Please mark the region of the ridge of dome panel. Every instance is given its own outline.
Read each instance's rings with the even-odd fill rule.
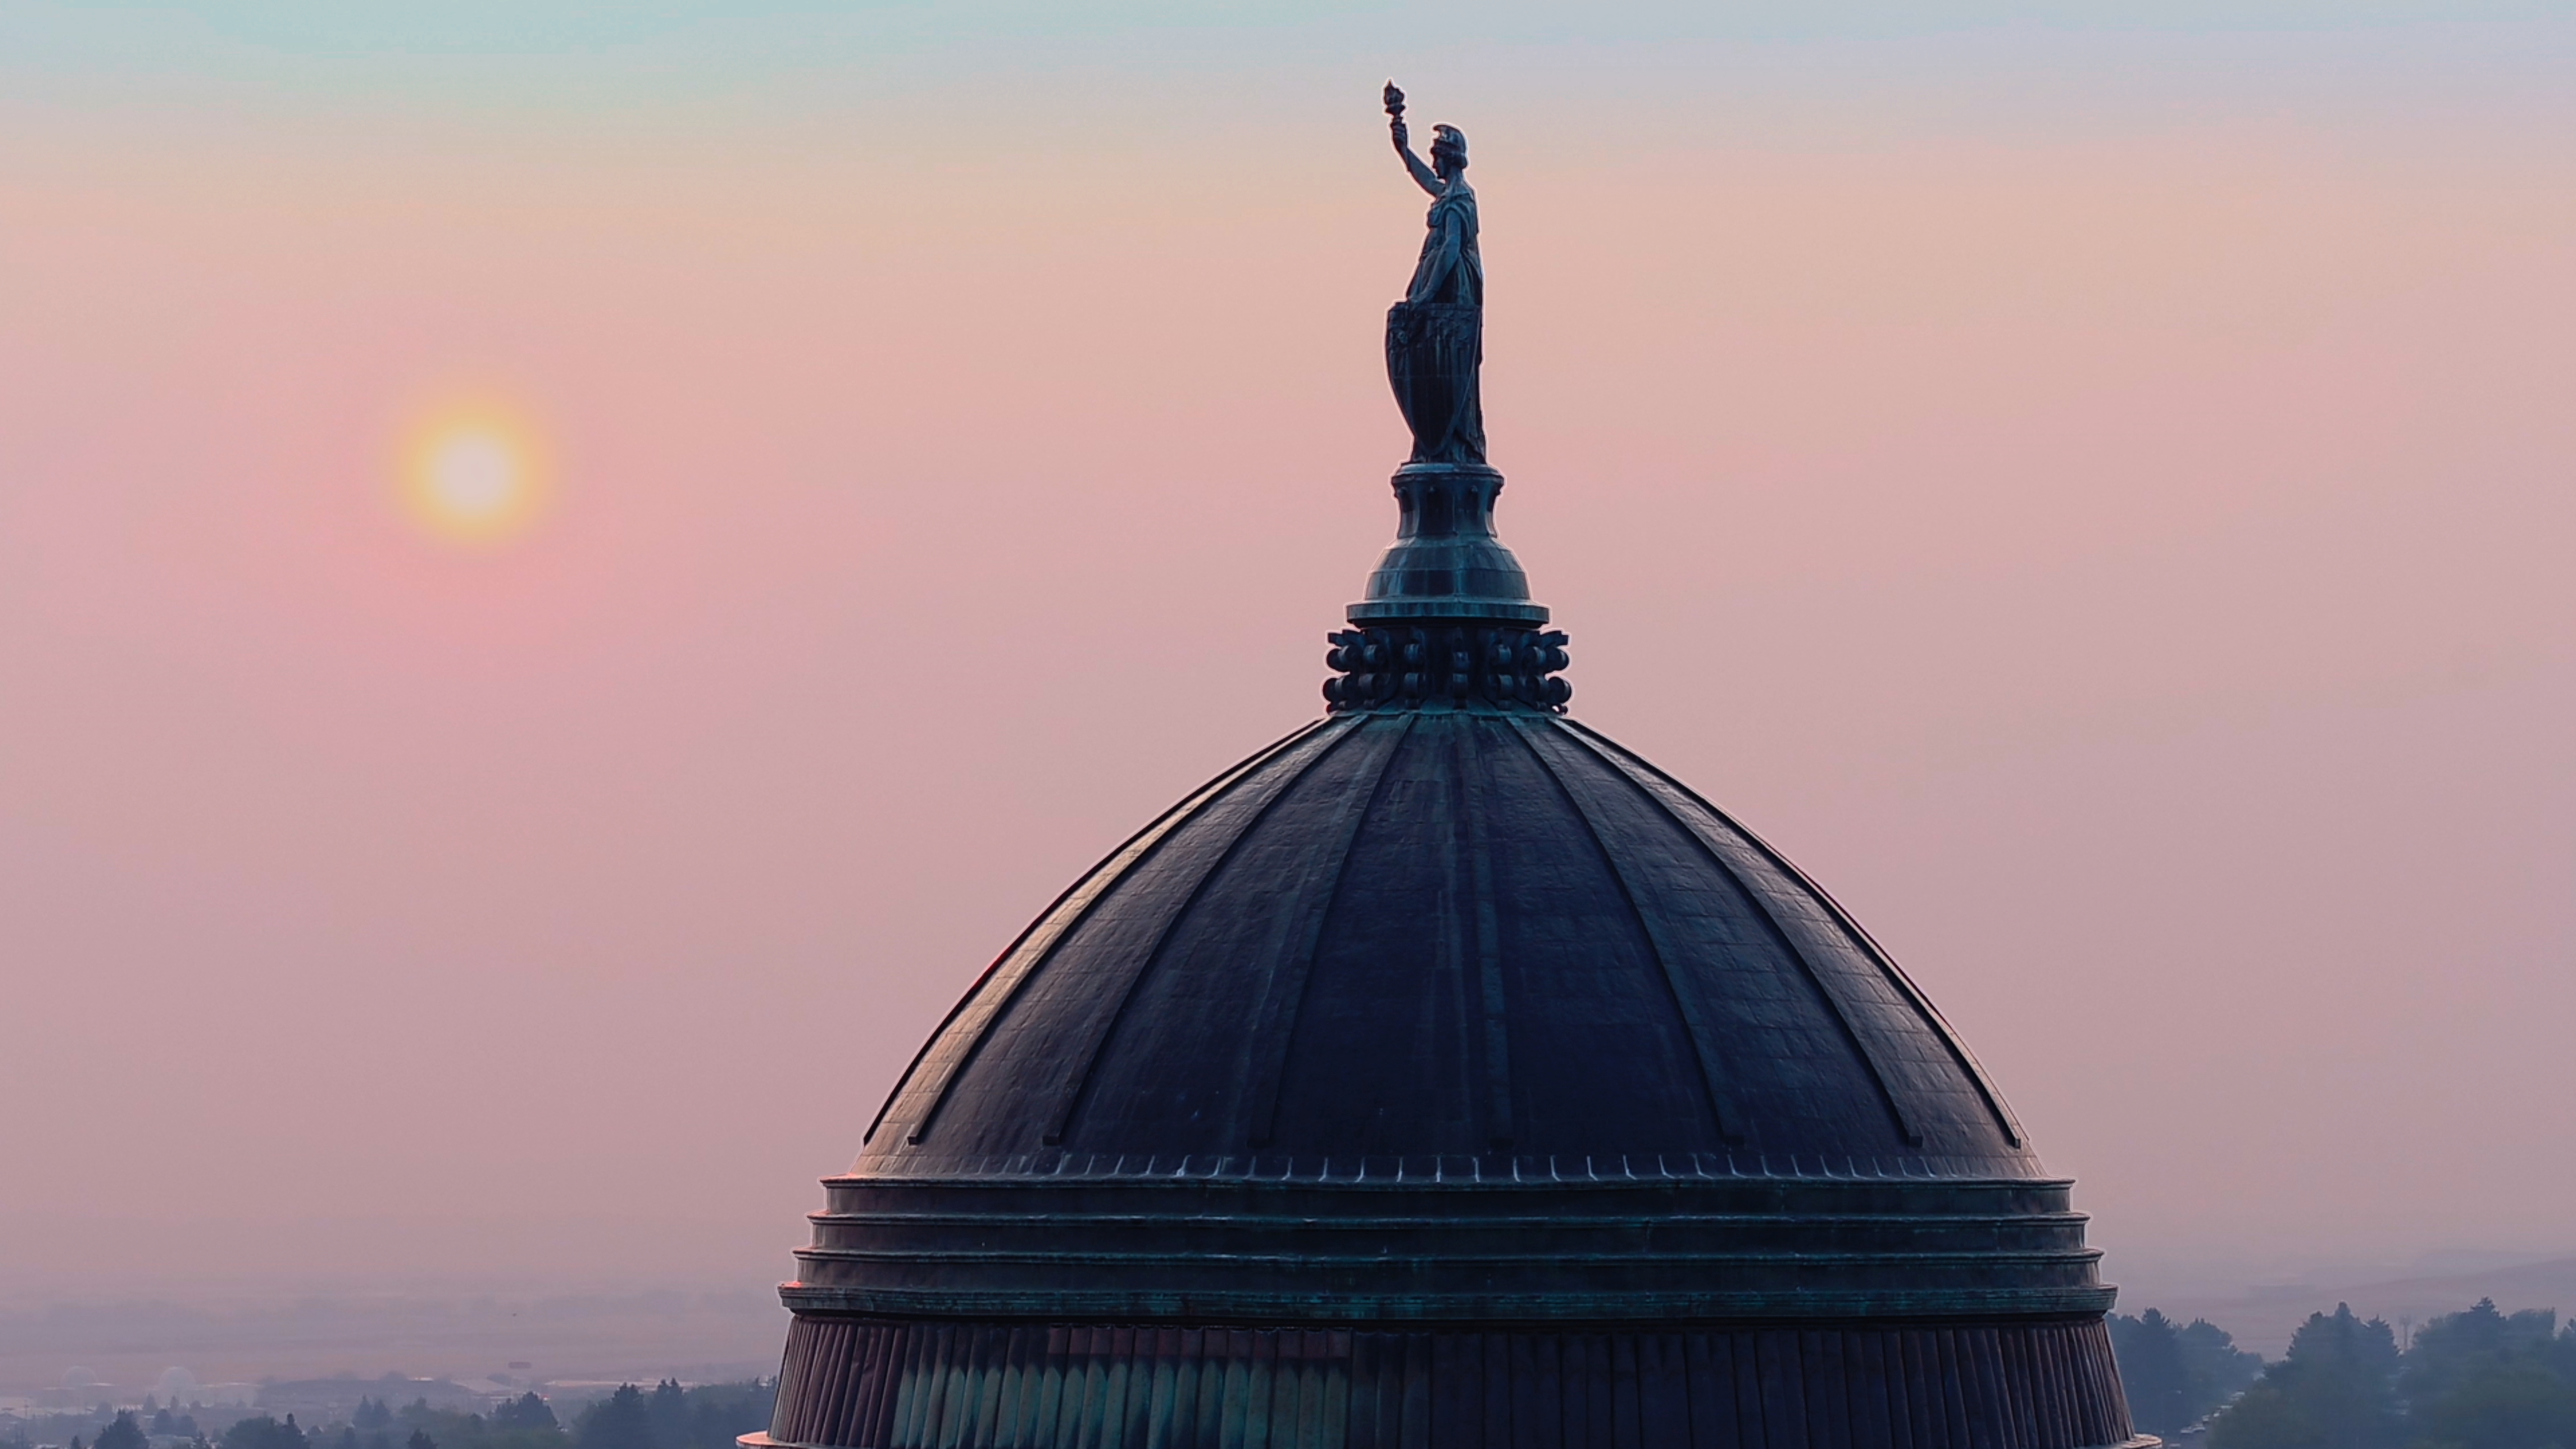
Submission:
[[[1249,826],[1317,764],[1335,759],[1354,730],[1321,730],[1231,782],[1110,885],[1082,917],[1061,934],[996,1016],[949,1090],[935,1127],[947,1150],[997,1152],[1050,1147],[1111,1023],[1138,974],[1148,966],[1173,921],[1201,891]]]
[[[1770,921],[1811,974],[1883,1086],[1910,1139],[1928,1130],[1952,1140],[1922,1143],[1934,1152],[1979,1152],[2025,1148],[2019,1123],[1963,1042],[1894,961],[1813,881],[1741,824],[1616,742],[1568,719],[1549,720],[1550,738],[1577,740],[1691,834],[1723,872],[1760,899]]]
[[[1284,759],[1339,737],[1352,727],[1347,721],[1325,720],[1311,723],[1254,754],[1199,789],[1130,838],[1060,895],[981,975],[924,1044],[891,1091],[863,1139],[862,1159],[920,1145],[940,1118],[959,1079],[979,1061],[1001,1017],[1011,1009],[1069,935],[1085,924],[1098,906],[1161,853],[1161,847],[1247,779],[1264,773]],[[980,1150],[942,1142],[942,1154],[973,1156]]]
[[[1400,1152],[1416,1141],[1448,1151],[1560,1153],[1720,1146],[1690,1045],[1663,998],[1648,939],[1605,864],[1580,843],[1580,826],[1497,718],[1472,714],[1424,715],[1395,761],[1354,847],[1314,962],[1277,1134],[1270,1146],[1297,1153]]]
[[[1565,793],[1650,926],[1681,1017],[1693,1024],[1721,1099],[1727,1145],[1758,1154],[1792,1152],[1896,1153],[1919,1148],[1867,1057],[1794,943],[1775,928],[1767,901],[1700,849],[1685,826],[1572,745],[1552,724],[1517,732],[1531,753],[1548,764],[1554,785]]]
[[[1137,974],[1127,1009],[1111,1024],[1090,1083],[1065,1136],[1068,1150],[1249,1154],[1268,1131],[1324,914],[1331,908],[1352,841],[1414,722],[1405,717],[1362,717],[1332,753],[1306,764],[1234,841]]]
[[[1208,786],[1071,890],[960,1005],[888,1112],[909,1129],[873,1138],[861,1168],[898,1174],[1025,1159],[1042,1176],[1068,1163],[1415,1160],[1461,1155],[1573,1162],[1717,1153],[1771,1173],[1773,1161],[1951,1164],[2017,1176],[2039,1171],[1972,1060],[1906,980],[1811,882],[1730,819],[1595,732],[1537,712],[1465,710],[1345,714],[1294,737]]]

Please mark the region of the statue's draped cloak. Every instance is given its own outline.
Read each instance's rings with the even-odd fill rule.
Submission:
[[[1423,248],[1405,298],[1389,311],[1387,347],[1390,381],[1415,441],[1410,461],[1482,465],[1486,459],[1480,396],[1482,273],[1475,194],[1460,180],[1431,204]]]
[[[1478,218],[1474,193],[1461,182],[1433,201],[1427,216],[1427,235],[1405,300],[1414,304],[1458,304],[1482,306],[1483,276],[1478,245]]]

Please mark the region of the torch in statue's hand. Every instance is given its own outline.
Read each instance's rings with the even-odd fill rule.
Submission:
[[[1390,117],[1391,130],[1395,144],[1400,148],[1409,146],[1409,131],[1404,119],[1405,95],[1390,79],[1385,85],[1382,97],[1386,112]]]

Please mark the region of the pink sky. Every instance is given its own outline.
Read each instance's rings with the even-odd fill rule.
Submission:
[[[422,68],[373,93],[358,62],[275,54],[0,103],[0,921],[10,1008],[0,1061],[0,1286],[213,1283],[263,1272],[637,1281],[771,1279],[913,1046],[984,963],[1074,873],[1198,780],[1317,711],[1321,644],[1393,525],[1383,478],[1403,452],[1375,329],[1409,265],[1421,204],[1385,150],[1372,93],[1388,69],[1473,137],[1492,296],[1487,394],[1506,533],[1573,639],[1576,711],[1727,804],[1835,889],[1943,1005],[2078,1192],[2118,1277],[2150,1283],[2466,1247],[2576,1252],[2566,1118],[2576,980],[2576,568],[2576,152],[2504,83],[2552,28],[2419,37],[1944,37],[1301,53],[1224,76],[1115,54],[835,91],[828,65],[667,96],[567,59],[561,98],[525,101],[532,60]],[[505,392],[548,432],[563,475],[556,513],[517,546],[473,556],[423,537],[386,503],[385,469],[407,409],[459,383]]]

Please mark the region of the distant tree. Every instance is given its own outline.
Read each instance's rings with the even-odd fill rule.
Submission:
[[[112,1422],[100,1432],[96,1439],[94,1449],[148,1449],[148,1440],[133,1411],[119,1411]]]
[[[2539,1449],[2543,1446],[2576,1445],[2576,1385],[2538,1362],[2526,1361],[2481,1368],[2436,1399],[2415,1406],[2414,1425],[2424,1441],[2460,1449]]]
[[[2204,1319],[2195,1319],[2177,1332],[2177,1346],[2183,1358],[2192,1422],[2203,1418],[2220,1408],[2259,1378],[2265,1366],[2260,1355],[2236,1347],[2230,1334]]]
[[[2109,1325],[2115,1355],[2133,1420],[2142,1432],[2172,1437],[2198,1416],[2192,1413],[2187,1371],[2175,1325],[2159,1311],[2149,1307],[2142,1316],[2112,1315]]]
[[[771,1420],[776,1386],[760,1380],[682,1388],[675,1383],[657,1387],[653,1402],[657,1412],[655,1449],[733,1449],[739,1436],[767,1428]]]
[[[2557,1329],[2555,1312],[2537,1309],[2507,1315],[2499,1312],[2491,1299],[2483,1298],[2467,1311],[2435,1317],[2413,1336],[2400,1382],[2401,1393],[2416,1406],[2426,1405],[2488,1371],[2516,1363],[2547,1362]]]
[[[490,1417],[414,1406],[401,1410],[397,1420],[402,1428],[425,1436],[439,1449],[567,1449],[565,1434],[552,1419],[552,1411],[540,1397],[532,1410],[522,1399],[496,1407]]]
[[[438,1443],[424,1430],[415,1428],[406,1442],[406,1449],[438,1449]]]
[[[2341,1303],[2333,1315],[2313,1314],[2294,1336],[2285,1359],[2272,1367],[2211,1425],[2211,1449],[2391,1449],[2403,1439],[2404,1425],[2398,1413],[2395,1387],[2399,1358],[2393,1330],[2381,1319],[2360,1320]]]
[[[165,1407],[156,1410],[153,1414],[151,1429],[151,1433],[156,1436],[170,1435],[178,1432],[176,1419],[169,1409]]]
[[[305,1437],[291,1412],[282,1423],[266,1414],[237,1421],[224,1432],[221,1441],[222,1449],[310,1449]]]
[[[685,1449],[691,1442],[690,1404],[688,1392],[674,1380],[659,1381],[647,1404],[652,1442],[656,1449]]]
[[[2334,1314],[2314,1313],[2294,1334],[2283,1361],[2294,1366],[2349,1371],[2369,1379],[2392,1378],[2400,1362],[2394,1331],[2382,1318],[2359,1320],[2346,1304],[2339,1303]]]
[[[344,1425],[334,1440],[332,1449],[361,1449],[358,1433],[354,1427]]]
[[[362,1397],[352,1419],[353,1427],[366,1431],[387,1430],[393,1423],[393,1412],[384,1400]]]
[[[553,1430],[560,1426],[550,1406],[537,1393],[530,1391],[517,1400],[502,1404],[493,1411],[489,1421],[495,1429],[508,1430],[533,1429]]]
[[[644,1395],[634,1384],[623,1384],[607,1398],[591,1405],[577,1420],[575,1439],[576,1449],[654,1449],[652,1434],[652,1413]]]

